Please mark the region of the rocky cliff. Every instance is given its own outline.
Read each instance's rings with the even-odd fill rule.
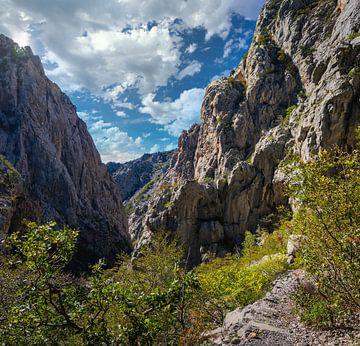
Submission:
[[[258,227],[270,223],[277,206],[288,203],[281,193],[285,177],[283,169],[290,155],[307,160],[320,149],[338,145],[348,150],[354,146],[354,130],[360,119],[360,4],[358,0],[339,1],[333,0],[267,0],[259,18],[251,47],[238,66],[228,78],[212,82],[207,89],[201,111],[201,123],[181,135],[178,148],[162,181],[155,185],[148,203],[136,209],[130,219],[130,233],[140,246],[150,239],[153,233],[161,230],[172,232],[180,237],[188,249],[191,263],[196,264],[210,255],[218,255],[242,242],[245,229],[254,230]]]
[[[172,150],[167,152],[159,152],[151,154],[145,154],[138,159],[124,163],[120,163],[108,162],[107,167],[109,172],[112,176],[117,184],[121,194],[123,201],[130,199],[135,193],[147,184],[157,179],[161,176],[168,170],[171,158],[174,153]]]
[[[77,261],[86,267],[88,263],[103,257],[111,261],[120,250],[130,251],[126,217],[116,187],[98,153],[83,121],[78,118],[75,107],[57,85],[51,82],[45,75],[39,58],[33,55],[29,47],[22,48],[6,37],[0,34],[0,152],[20,174],[24,189],[22,193],[11,201],[17,205],[8,208],[6,219],[1,225],[3,234],[21,227],[22,219],[54,220],[61,224],[67,224],[80,230],[78,246]]]

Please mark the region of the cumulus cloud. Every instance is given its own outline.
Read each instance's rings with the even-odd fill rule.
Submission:
[[[125,162],[141,156],[145,149],[142,145],[142,137],[133,138],[112,123],[105,121],[101,115],[96,115],[85,112],[78,112],[78,115],[87,123],[89,131],[101,156],[103,162],[115,161],[118,162]]]
[[[155,144],[151,147],[150,152],[151,153],[155,153],[160,151],[160,146],[157,144]]]
[[[206,31],[206,39],[218,34],[225,39],[231,27],[231,16],[235,13],[255,19],[264,0],[217,0],[171,1],[165,2],[161,0],[91,0],[64,1],[56,0],[1,0],[0,31],[13,38],[23,45],[31,45],[37,54],[40,54],[49,67],[48,74],[66,90],[77,90],[85,88],[98,95],[116,101],[119,94],[129,87],[138,88],[142,94],[155,91],[157,87],[166,85],[169,78],[178,74],[181,61],[182,39],[174,28],[175,19],[180,19],[184,29],[203,27]],[[186,49],[191,54],[197,47],[193,43]],[[199,65],[193,65],[190,74],[198,71]],[[179,76],[185,76],[187,71],[183,71]]]
[[[164,129],[172,136],[178,136],[183,129],[187,129],[193,124],[199,121],[199,117],[202,100],[204,96],[204,89],[194,88],[182,92],[179,97],[173,101],[166,101],[162,102],[154,100],[155,96],[154,94],[147,94],[142,100],[143,106],[139,108],[140,112],[149,114],[151,117],[151,121],[156,124],[163,125]]]

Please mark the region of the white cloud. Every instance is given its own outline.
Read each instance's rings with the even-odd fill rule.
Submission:
[[[181,53],[183,41],[174,28],[174,20],[180,19],[184,30],[200,27],[206,28],[206,39],[216,34],[226,38],[231,27],[231,14],[236,13],[255,20],[264,0],[194,0],[184,1],[142,0],[80,0],[74,1],[50,0],[1,0],[0,31],[18,41],[22,45],[31,45],[35,52],[42,56],[44,62],[51,63],[53,68],[47,72],[65,90],[87,89],[98,96],[107,97],[111,101],[120,101],[117,96],[130,87],[138,88],[142,94],[155,91],[157,87],[166,85],[169,78],[178,75],[180,63],[183,63]],[[192,43],[187,49],[188,54],[197,48]],[[197,73],[196,65],[192,65],[191,73]]]
[[[169,151],[174,149],[177,148],[177,144],[175,143],[171,143],[165,146],[165,151]]]
[[[116,111],[116,113],[115,113],[118,117],[122,118],[126,118],[127,116],[125,112],[123,111]]]
[[[160,146],[157,144],[155,144],[151,147],[150,152],[151,153],[155,153],[160,151]]]
[[[143,107],[139,108],[139,112],[150,114],[152,122],[163,126],[168,133],[173,136],[178,136],[183,129],[187,129],[194,123],[198,122],[199,120],[200,109],[204,95],[204,90],[199,88],[186,90],[181,93],[178,99],[171,101],[160,102],[154,100],[154,94],[149,94],[142,99]]]
[[[94,115],[84,112],[78,112],[78,115],[87,123],[89,131],[101,156],[103,162],[115,161],[116,162],[125,162],[141,156],[145,149],[142,145],[142,138],[140,137],[135,138],[135,139],[110,122],[104,121],[102,116],[98,115]]]
[[[151,136],[151,133],[143,133],[142,136],[143,138],[147,138]]]
[[[190,44],[186,49],[185,52],[189,54],[191,54],[196,51],[196,50],[198,46],[196,43],[194,43]]]
[[[177,77],[177,79],[181,80],[185,77],[188,76],[192,76],[199,72],[200,72],[202,65],[199,61],[195,60],[193,61],[183,69],[180,71]]]
[[[231,39],[226,42],[224,48],[223,58],[225,58],[229,57],[232,51],[237,50],[244,49],[248,48],[248,45],[245,39],[243,38],[238,38],[237,40]]]

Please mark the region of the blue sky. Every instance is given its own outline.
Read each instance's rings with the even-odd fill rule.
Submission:
[[[66,92],[76,106],[80,117],[85,121],[104,162],[113,161],[123,162],[140,156],[145,152],[169,150],[176,147],[178,135],[194,123],[199,121],[200,109],[205,89],[211,80],[225,76],[236,66],[248,48],[255,28],[255,22],[264,0],[154,0],[76,0],[0,0],[2,11],[0,15],[0,32],[12,38],[21,45],[29,45],[41,58],[48,76]]]

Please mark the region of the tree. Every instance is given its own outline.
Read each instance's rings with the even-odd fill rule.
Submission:
[[[357,311],[360,307],[360,172],[360,155],[358,150],[348,153],[336,149],[328,151],[324,150],[320,152],[319,156],[306,163],[302,162],[296,165],[296,174],[290,185],[289,195],[297,201],[297,210],[292,223],[295,232],[303,235],[302,256],[306,271],[316,283],[319,295],[325,300],[327,306],[331,313],[331,319],[335,324],[337,317],[346,312]]]

